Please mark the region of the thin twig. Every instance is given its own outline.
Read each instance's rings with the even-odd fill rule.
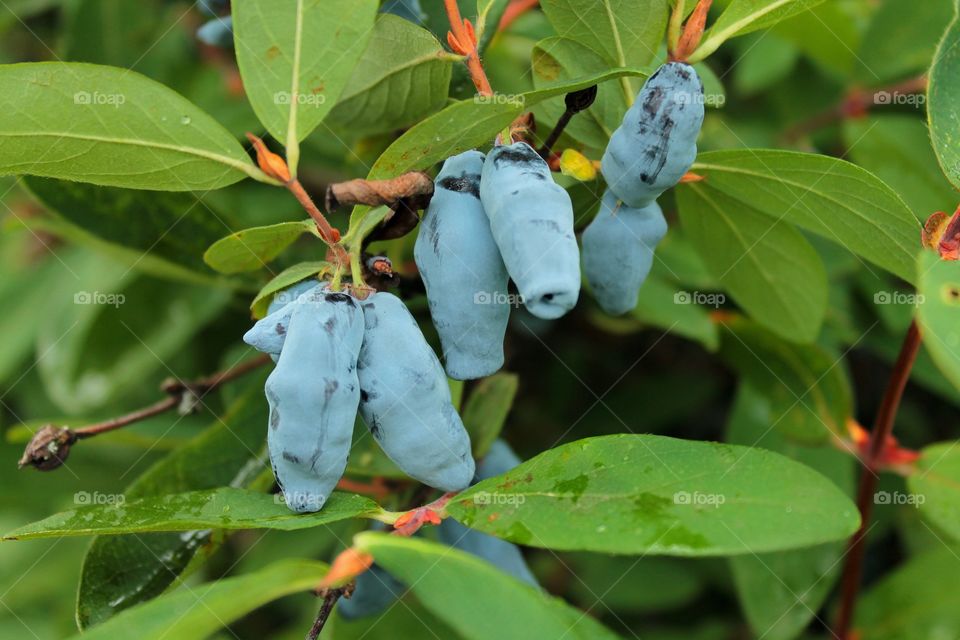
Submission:
[[[347,589],[343,588],[327,589],[323,595],[323,602],[316,618],[310,630],[306,636],[306,640],[317,640],[325,625],[337,601],[343,596]]]
[[[852,117],[862,117],[874,106],[889,104],[890,100],[884,100],[883,96],[891,98],[896,95],[921,93],[927,90],[927,77],[922,75],[872,90],[852,89],[840,103],[801,122],[789,128],[785,134],[785,140],[794,141],[821,128]]]
[[[905,337],[882,400],[870,440],[869,450],[863,461],[863,467],[858,490],[857,503],[861,518],[861,525],[849,542],[841,582],[841,600],[839,613],[833,634],[842,640],[848,640],[860,587],[866,544],[866,535],[869,529],[875,494],[879,479],[878,473],[885,446],[892,434],[898,409],[921,343],[921,337],[918,325],[915,320],[910,326]]]
[[[500,31],[507,29],[513,22],[521,16],[539,5],[540,0],[513,0],[504,12],[497,28]]]

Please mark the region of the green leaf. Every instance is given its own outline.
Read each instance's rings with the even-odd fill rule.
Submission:
[[[227,186],[248,176],[266,180],[234,137],[206,113],[166,87],[130,70],[88,64],[47,62],[6,65],[0,68],[0,142],[0,175],[23,174],[65,179],[109,186],[168,191],[208,190]]]
[[[232,3],[237,59],[248,97],[258,117],[272,136],[287,147],[288,156],[297,153],[298,144],[320,124],[332,108],[344,89],[373,32],[378,5],[377,0],[274,0],[268,4],[255,0],[237,0]],[[291,169],[295,174],[296,160],[288,157]]]
[[[849,119],[844,122],[844,138],[852,160],[877,176],[901,196],[919,221],[923,221],[936,211],[951,211],[956,207],[957,194],[939,169],[936,157],[929,143],[929,132],[923,121],[914,117],[895,115],[879,115],[865,118]]]
[[[659,327],[671,333],[697,341],[710,351],[716,350],[719,343],[717,325],[711,320],[708,309],[692,299],[691,293],[651,274],[644,283],[640,291],[637,306],[631,314],[643,322]]]
[[[446,106],[454,59],[444,51],[438,40],[428,31],[402,18],[389,14],[382,14],[377,19],[373,35],[355,68],[336,106],[329,115],[328,123],[332,128],[367,134],[391,132],[405,128]]]
[[[912,558],[894,572],[887,575],[864,594],[857,608],[854,624],[862,638],[873,640],[911,640],[960,637],[960,549],[944,545]]]
[[[937,254],[931,251],[923,251],[920,256],[919,265],[919,284],[918,293],[922,298],[918,308],[918,316],[925,345],[938,367],[956,387],[960,389],[960,321],[960,262],[940,260]]]
[[[99,268],[106,272],[74,283],[74,292],[64,299],[47,302],[44,307],[46,313],[36,320],[40,326],[37,337],[38,352],[45,355],[37,361],[37,368],[50,398],[65,411],[72,413],[88,412],[139,388],[158,370],[164,378],[172,373],[166,363],[176,354],[205,326],[219,316],[232,297],[230,290],[183,284],[172,286],[167,282],[145,277],[121,268],[115,263],[101,261]]]
[[[558,34],[576,41],[604,56],[608,63],[618,67],[642,67],[654,57],[665,32],[669,5],[666,0],[542,0],[541,6]]]
[[[717,280],[753,318],[782,337],[800,342],[812,342],[817,338],[826,311],[827,295],[827,275],[819,255],[801,233],[788,223],[775,219],[718,189],[709,180],[701,183],[690,183],[677,191],[678,206],[684,230]]]
[[[722,192],[737,202],[737,206],[749,207],[777,219],[797,225],[837,243],[878,266],[910,282],[916,278],[915,253],[921,226],[901,199],[893,190],[867,171],[842,160],[821,155],[772,150],[744,149],[709,152],[700,155],[691,170],[706,177],[705,183],[711,192]]]
[[[287,222],[265,226],[248,228],[231,234],[216,241],[204,253],[203,258],[207,265],[223,274],[233,274],[261,269],[278,256],[304,234],[310,233],[317,235],[316,224],[310,219],[301,221]]]
[[[828,480],[804,466],[765,450],[647,435],[620,435],[583,439],[544,452],[506,474],[480,482],[453,500],[446,509],[450,515],[472,528],[522,544],[557,550],[583,550],[624,554],[710,556],[758,553],[798,548],[846,538],[856,530],[860,519],[854,504]]]
[[[359,495],[334,492],[320,512],[299,515],[286,507],[281,496],[227,487],[215,489],[149,497],[113,504],[83,506],[62,512],[10,532],[3,537],[7,540],[23,540],[54,537],[104,535],[131,533],[190,531],[206,529],[237,530],[252,529],[296,530],[319,526],[355,517],[370,517],[383,512],[374,501]]]
[[[942,170],[954,186],[960,188],[960,87],[955,80],[960,74],[960,0],[955,1],[955,16],[939,45],[929,72],[928,103],[927,107],[931,138]]]
[[[721,44],[734,37],[769,27],[785,19],[803,12],[823,2],[823,0],[732,0],[717,20],[705,33],[702,41],[691,61],[700,61],[717,50]]]
[[[277,562],[259,571],[238,577],[222,579],[174,592],[124,612],[109,621],[75,636],[72,640],[112,640],[116,638],[137,638],[141,640],[161,640],[165,638],[176,638],[180,640],[202,640],[246,614],[274,600],[294,593],[312,590],[328,572],[327,564],[301,559]]]
[[[323,261],[303,262],[289,267],[276,276],[262,288],[251,304],[251,309],[254,317],[259,319],[265,316],[268,308],[275,294],[288,287],[307,278],[317,275],[321,276],[331,269],[331,263]]]
[[[532,66],[534,86],[540,88],[550,83],[604,70],[610,66],[601,56],[586,45],[567,37],[551,37],[536,43],[532,55]],[[566,134],[592,148],[603,149],[615,129],[620,125],[627,108],[623,93],[613,83],[604,83],[598,87],[597,99],[589,109],[573,118],[565,130]],[[562,98],[558,97],[543,102],[541,106],[546,120],[555,123],[566,109]]]
[[[916,498],[922,516],[936,527],[951,536],[956,540],[960,540],[960,449],[957,442],[947,442],[926,447],[922,451],[914,472],[907,480],[910,490]]]
[[[900,79],[910,74],[925,72],[929,67],[945,25],[953,18],[953,0],[926,0],[920,3],[907,3],[888,0],[881,3],[873,13],[857,52],[858,67],[855,76],[861,83],[871,86]]]
[[[234,222],[231,216],[212,209],[193,194],[173,193],[154,193],[137,190],[103,187],[74,182],[33,177],[26,177],[21,182],[52,215],[27,219],[26,223],[104,253],[146,273],[160,277],[205,284],[217,282],[203,261],[203,254],[207,247],[232,228]]]
[[[77,601],[77,622],[82,629],[102,622],[120,611],[157,596],[217,549],[219,544],[208,530],[189,533],[173,533],[101,537],[94,539],[84,559]],[[152,466],[125,490],[125,500],[132,501],[142,498],[231,485],[237,487],[249,486],[265,466],[260,454],[264,448],[264,431],[269,411],[262,396],[266,372],[232,384],[242,388],[223,414],[215,418],[210,427]]]
[[[473,387],[466,404],[461,413],[463,422],[471,437],[474,458],[482,458],[487,452],[491,444],[499,437],[516,396],[519,380],[516,374],[501,372],[480,381]]]
[[[766,426],[793,440],[808,444],[822,444],[834,437],[846,437],[845,425],[853,410],[852,390],[845,372],[838,358],[832,356],[817,345],[799,345],[788,342],[759,327],[735,318],[722,325],[721,335],[722,339],[721,357],[769,401],[778,420]]]
[[[793,640],[807,627],[829,595],[840,572],[844,543],[833,543],[798,550],[758,555],[742,555],[729,559],[740,603],[756,636],[777,640]],[[819,447],[799,446],[769,426],[781,419],[779,408],[761,393],[747,385],[741,385],[731,410],[728,425],[727,442],[772,450],[804,464],[829,478],[848,495],[853,495],[856,463],[854,458],[829,444]]]
[[[411,128],[385,151],[377,161],[369,175],[370,179],[393,177],[408,171],[427,168],[455,154],[490,143],[499,131],[508,125],[519,115],[548,99],[621,77],[647,75],[641,70],[632,68],[611,70],[553,84],[548,87],[514,96],[495,96],[489,99],[473,99],[456,102]]]
[[[377,563],[403,582],[407,584],[423,605],[467,640],[549,638],[613,639],[618,637],[587,615],[563,602],[511,577],[486,561],[456,549],[424,540],[370,532],[357,535],[354,541],[357,548],[372,555]],[[491,612],[507,612],[511,615],[491,615]]]

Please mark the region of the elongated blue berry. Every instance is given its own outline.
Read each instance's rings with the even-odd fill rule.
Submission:
[[[548,165],[527,143],[519,142],[514,144],[495,147],[488,155],[483,170],[480,189],[482,203],[489,218],[492,232],[509,274],[516,284],[524,304],[532,314],[545,319],[558,318],[574,307],[578,299],[581,281],[579,252],[575,236],[572,204],[567,191],[554,182]]]
[[[360,386],[357,374],[357,361],[364,335],[363,315],[357,302],[346,293],[334,293],[316,288],[297,298],[281,354],[276,367],[267,380],[265,389],[270,408],[268,447],[272,466],[289,508],[298,512],[313,512],[321,508],[343,474],[350,449],[354,422],[360,398]]]
[[[445,518],[438,528],[439,537],[445,543],[486,560],[500,569],[520,580],[534,586],[540,586],[527,565],[519,548],[512,543],[469,528],[450,518]],[[477,481],[504,474],[522,462],[504,441],[496,440],[477,468]]]
[[[439,361],[424,337],[416,321],[399,298],[389,293],[379,292],[368,297],[362,304],[366,327],[358,364],[358,371],[361,388],[360,414],[373,436],[387,455],[408,475],[430,486],[446,491],[460,490],[467,487],[475,471],[469,437],[458,414],[452,404],[447,378]]]
[[[200,26],[196,33],[198,40],[208,45],[223,48],[231,48],[233,45],[233,33],[232,16],[216,17]]]
[[[291,317],[296,307],[293,303],[303,294],[315,288],[324,287],[314,279],[308,279],[293,285],[277,294],[269,306],[266,316],[255,324],[243,337],[244,341],[258,350],[271,356],[276,362],[281,352],[289,327]]]
[[[671,62],[664,65],[647,80],[635,103],[627,112],[621,125],[612,136],[602,160],[602,172],[609,187],[619,199],[636,208],[641,208],[658,197],[662,192],[676,184],[689,169],[697,154],[696,142],[704,119],[703,85],[693,67],[681,62]]]
[[[612,315],[620,315],[629,312],[636,307],[639,291],[650,271],[653,261],[655,248],[667,233],[667,225],[657,201],[653,201],[642,208],[633,208],[619,201],[612,191],[608,190],[605,194],[598,214],[582,235],[582,251],[584,272],[596,300],[604,311]]]
[[[447,160],[436,180],[435,191],[422,223],[415,247],[415,259],[426,289],[433,322],[440,336],[447,375],[454,379],[465,380],[488,376],[500,369],[504,362],[503,342],[510,311],[507,294],[508,275],[490,229],[490,224],[480,199],[480,180],[485,155],[476,151],[469,151]]]
[[[405,593],[406,586],[381,567],[375,564],[357,577],[353,593],[349,599],[339,599],[337,608],[341,616],[348,620],[353,620],[380,614]]]

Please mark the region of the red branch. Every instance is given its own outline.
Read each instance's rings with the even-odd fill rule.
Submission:
[[[535,8],[539,5],[540,0],[512,0],[511,4],[505,10],[498,26],[498,30],[502,31],[506,29],[518,18],[529,11]]]
[[[453,51],[466,57],[465,63],[470,73],[472,80],[480,95],[487,96],[493,96],[493,91],[480,60],[476,35],[473,26],[470,21],[462,18],[458,7],[457,0],[444,0],[444,2],[451,28],[447,35],[448,43]]]

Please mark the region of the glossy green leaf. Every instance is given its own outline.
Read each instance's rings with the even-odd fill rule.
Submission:
[[[960,549],[944,544],[912,558],[893,572],[887,575],[863,594],[857,608],[854,626],[865,640],[911,640],[960,637]]]
[[[717,280],[750,315],[766,327],[787,339],[807,343],[817,339],[826,310],[827,296],[827,275],[819,255],[801,233],[788,223],[771,217],[718,189],[709,181],[687,184],[677,192],[678,205],[684,230]]]
[[[515,579],[484,560],[453,548],[419,539],[394,536],[380,533],[364,533],[355,537],[355,547],[372,555],[378,564],[409,586],[424,606],[468,640],[550,638],[578,638],[594,640],[611,640],[618,637],[587,615],[563,602]],[[510,615],[490,615],[498,611],[509,611]]]
[[[698,61],[714,52],[722,44],[731,38],[769,27],[781,21],[805,11],[823,2],[823,0],[731,0],[720,16],[705,33],[701,44],[692,60]]]
[[[735,201],[738,207],[749,207],[777,219],[794,224],[837,243],[870,262],[908,281],[915,280],[915,256],[920,226],[903,201],[892,189],[864,169],[839,159],[820,155],[773,150],[745,149],[709,152],[700,155],[691,170],[706,177],[706,184],[711,193],[719,191]]]
[[[945,178],[939,168],[936,157],[930,145],[929,132],[923,121],[915,117],[896,115],[877,115],[871,117],[847,120],[844,124],[844,138],[852,160],[872,173],[882,180],[901,196],[918,220],[925,221],[934,211],[951,211],[956,207],[957,197],[956,191]]]
[[[956,540],[960,541],[960,447],[957,442],[946,442],[925,447],[913,473],[908,478],[908,485],[923,518]]]
[[[359,495],[334,492],[320,512],[299,515],[287,508],[280,495],[224,487],[216,489],[148,497],[117,504],[83,506],[59,513],[8,533],[3,538],[21,540],[51,537],[101,535],[217,529],[226,530],[259,529],[294,530],[314,527],[356,517],[369,517],[382,512],[375,502]]]
[[[665,32],[668,8],[668,0],[542,0],[541,6],[558,34],[581,43],[604,56],[608,63],[618,67],[643,66],[654,57]]]
[[[470,435],[474,457],[479,458],[484,456],[493,442],[499,437],[516,396],[519,380],[516,374],[501,372],[483,379],[472,388],[465,406],[461,412],[462,420]]]
[[[745,554],[730,559],[738,598],[755,635],[773,640],[791,640],[809,625],[829,595],[840,573],[845,543],[839,542],[797,550],[757,555]],[[819,472],[830,479],[848,495],[853,495],[856,465],[855,459],[830,444],[817,447],[798,445],[769,426],[781,419],[779,408],[763,394],[747,385],[741,385],[730,413],[726,440],[732,443],[758,447],[778,452]]]
[[[161,640],[165,638],[176,638],[180,640],[202,640],[246,614],[274,600],[291,594],[313,590],[327,572],[328,566],[319,562],[301,559],[281,561],[257,572],[237,577],[222,579],[174,592],[124,612],[109,621],[75,636],[72,640],[112,640],[116,638],[137,638],[141,640]]]
[[[932,251],[922,251],[919,262],[919,281],[918,294],[922,296],[922,304],[918,304],[918,316],[922,329],[924,345],[941,371],[956,387],[960,389],[960,262],[942,260]]]
[[[710,556],[768,552],[804,547],[845,538],[855,532],[860,520],[854,504],[831,482],[810,469],[774,453],[758,449],[646,435],[619,435],[585,439],[548,450],[503,475],[480,482],[449,503],[447,513],[468,526],[522,544],[557,550],[584,550],[625,554]]]
[[[763,329],[741,319],[733,319],[721,325],[721,356],[770,402],[772,410],[777,416],[776,421],[766,426],[795,441],[810,444],[824,444],[832,438],[846,436],[846,420],[852,416],[853,406],[851,385],[840,362],[817,345],[799,345],[786,341]]]
[[[194,490],[213,489],[226,485],[246,488],[264,469],[263,451],[268,410],[261,391],[266,372],[232,384],[240,389],[226,411],[214,419],[211,426],[149,468],[124,491],[124,499],[128,501]],[[76,618],[82,629],[102,622],[118,612],[157,596],[182,577],[219,546],[210,530],[188,533],[160,533],[147,536],[127,535],[94,538],[84,559],[80,580]]]
[[[294,284],[312,276],[322,275],[331,269],[331,263],[323,261],[315,262],[302,262],[287,268],[276,276],[261,289],[251,304],[251,309],[254,317],[259,319],[265,316],[268,308],[276,293]]]
[[[541,89],[514,96],[497,95],[490,98],[480,98],[456,102],[416,125],[391,144],[376,162],[370,173],[370,178],[393,177],[407,171],[427,168],[455,154],[491,143],[498,132],[511,123],[517,116],[550,98],[622,77],[647,75],[642,71],[631,67],[630,69],[616,69],[555,83]]]
[[[273,0],[269,3],[253,0],[235,0],[232,4],[237,59],[247,94],[258,117],[273,137],[287,147],[288,154],[322,122],[343,91],[373,32],[378,4],[376,0]],[[289,158],[293,169],[297,163]]]
[[[215,189],[232,184],[248,176],[263,177],[237,140],[211,117],[168,88],[130,70],[79,63],[46,62],[0,66],[0,151],[0,175],[26,174],[128,188],[176,191]]]
[[[311,233],[317,235],[316,225],[312,220],[294,221],[265,226],[248,228],[231,234],[216,241],[204,253],[203,258],[207,265],[221,273],[233,274],[261,269],[278,256],[304,234]]]
[[[427,116],[442,109],[446,104],[454,59],[444,51],[439,42],[430,32],[402,18],[388,14],[378,16],[373,35],[355,68],[336,106],[330,114],[328,124],[333,128],[359,133],[384,133],[406,128]]]
[[[554,82],[605,70],[609,65],[601,55],[582,43],[567,37],[551,37],[537,43],[532,52],[532,68],[534,85],[539,88]],[[620,125],[627,108],[622,90],[612,83],[604,83],[598,87],[597,99],[589,109],[573,118],[565,130],[566,134],[592,148],[603,150],[614,130]],[[543,102],[541,107],[548,122],[556,122],[565,110],[565,102],[560,96]]]
[[[960,85],[955,81],[960,73],[960,0],[955,0],[955,16],[939,45],[929,72],[928,97],[927,109],[929,120],[931,138],[943,172],[955,187],[960,188]]]
[[[22,182],[51,214],[38,220],[28,219],[27,223],[121,260],[133,268],[155,276],[209,284],[216,281],[203,260],[205,249],[235,225],[231,215],[213,209],[192,194],[172,193],[154,193],[137,190],[103,187],[74,182],[33,177],[26,177]]]

